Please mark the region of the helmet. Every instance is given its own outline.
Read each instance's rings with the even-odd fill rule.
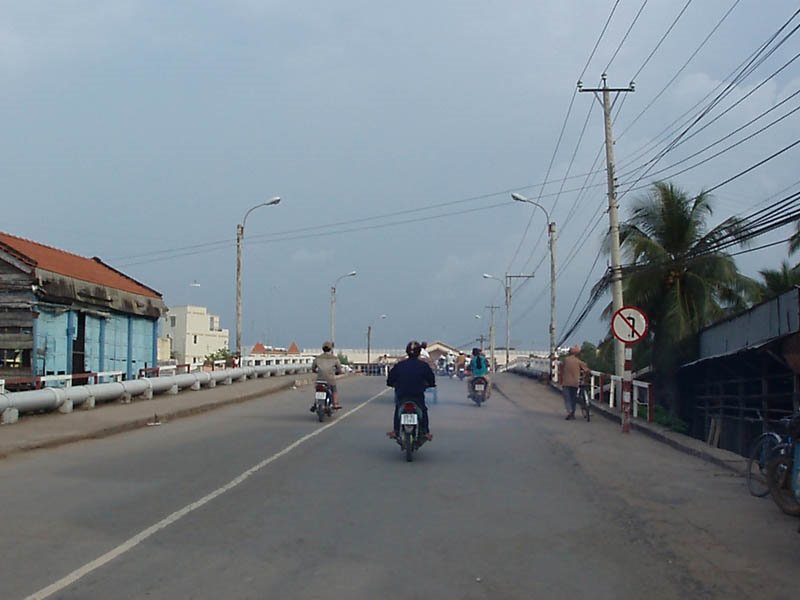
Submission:
[[[411,358],[419,357],[422,348],[419,342],[415,340],[413,340],[408,343],[406,347],[406,351],[407,355]]]
[[[474,356],[478,356],[481,352],[479,348],[475,347],[472,350],[472,355]]]
[[[322,345],[322,350],[326,352],[330,351],[334,348],[334,343],[331,341],[324,341]]]

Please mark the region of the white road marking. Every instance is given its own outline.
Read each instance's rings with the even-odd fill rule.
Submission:
[[[297,440],[279,452],[262,461],[244,472],[223,486],[196,501],[173,513],[129,539],[115,548],[94,560],[75,570],[56,582],[28,596],[25,600],[42,600],[78,581],[85,576],[112,561],[163,529],[176,522],[193,511],[201,507],[241,484],[253,475],[276,460],[288,454],[305,442],[339,423],[388,391],[388,387],[334,420]]]

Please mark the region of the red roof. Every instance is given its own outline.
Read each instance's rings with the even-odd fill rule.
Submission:
[[[299,354],[300,352],[299,348],[295,342],[292,342],[287,352],[290,354]]]
[[[265,347],[263,343],[259,342],[257,343],[256,343],[252,349],[251,354],[256,354],[260,355],[267,354],[268,352],[267,348]]]
[[[38,268],[99,285],[148,297],[161,298],[161,294],[105,264],[97,257],[87,258],[5,233],[0,232],[0,248],[4,247],[32,262]]]

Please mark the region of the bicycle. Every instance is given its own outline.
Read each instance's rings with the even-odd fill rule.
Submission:
[[[748,489],[753,496],[760,497],[764,497],[770,492],[767,479],[767,470],[768,464],[776,448],[784,442],[784,438],[775,432],[771,431],[760,434],[755,440],[752,446],[747,463],[746,472],[746,480]]]
[[[800,448],[797,444],[797,438],[800,433],[800,412],[792,417],[786,417],[780,421],[786,424],[788,435],[784,441],[773,448],[772,453],[767,465],[766,479],[770,494],[777,505],[784,513],[794,516],[800,516]]]
[[[578,389],[577,400],[580,405],[583,417],[589,422],[591,417],[591,401],[588,386],[585,384],[581,384]]]

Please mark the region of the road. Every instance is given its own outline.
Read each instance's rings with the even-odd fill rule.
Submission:
[[[564,421],[559,399],[551,390],[523,378],[507,375],[499,379],[503,392],[479,408],[467,403],[461,381],[441,381],[438,403],[430,408],[434,441],[424,446],[410,465],[384,433],[390,428],[392,402],[381,378],[357,377],[340,383],[345,410],[323,425],[309,411],[311,388],[281,392],[205,414],[111,437],[13,456],[0,461],[3,536],[0,540],[0,598],[135,598],[450,599],[613,598],[787,598],[795,596],[796,521],[779,513],[771,501],[748,497],[741,477],[638,434],[623,435],[610,420]]]

